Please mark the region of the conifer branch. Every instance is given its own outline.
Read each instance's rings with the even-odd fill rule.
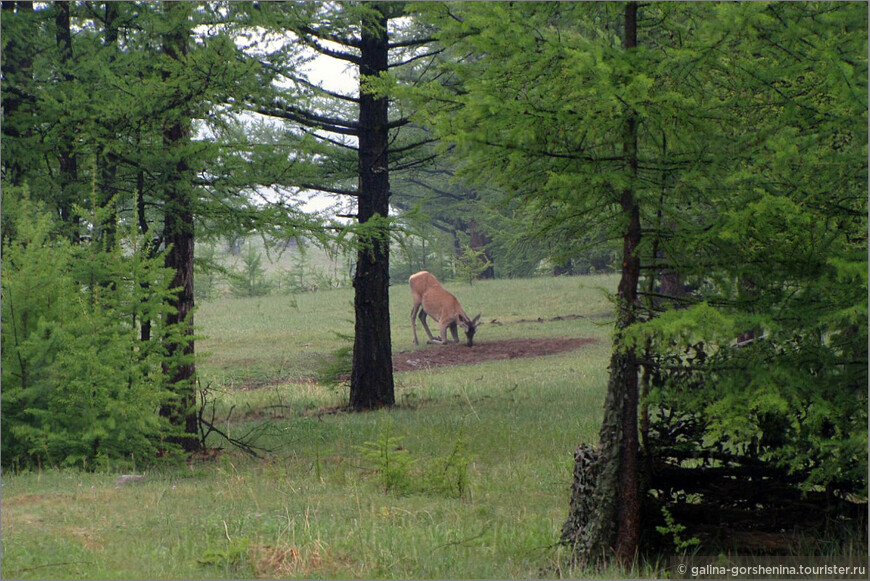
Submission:
[[[401,127],[406,125],[410,123],[411,119],[406,117],[389,122],[387,125],[388,129],[393,129]]]
[[[391,63],[389,67],[397,67],[406,65],[418,60],[423,59],[429,57],[435,56],[444,52],[444,49],[438,49],[422,54],[416,55],[407,59],[407,60]]]
[[[359,123],[338,118],[326,116],[293,106],[276,103],[271,107],[258,107],[254,110],[263,115],[281,118],[297,122],[308,127],[312,127],[338,134],[358,136],[359,130]]]
[[[388,43],[388,49],[404,48],[415,47],[433,43],[438,39],[431,37],[427,38],[417,39],[410,39]]]
[[[361,41],[357,38],[346,36],[341,36],[334,34],[325,32],[311,26],[305,25],[298,26],[297,32],[303,34],[315,37],[319,39],[331,42],[352,48],[359,49],[361,48]]]
[[[329,143],[338,147],[344,148],[351,151],[358,151],[358,147],[340,141],[336,139],[331,139],[331,138],[315,133],[316,129],[310,130],[306,128],[302,128],[303,133],[312,137],[320,141],[323,141]]]
[[[266,61],[260,60],[259,63],[262,67],[274,73],[276,73],[294,82],[307,87],[321,94],[329,96],[338,99],[359,104],[359,98],[328,90],[319,85],[314,83],[303,77],[286,73],[284,70]]]
[[[401,164],[389,167],[389,171],[402,171],[413,168],[418,166],[423,165],[439,157],[435,154],[432,155],[414,160],[405,164]]]
[[[303,189],[313,190],[328,193],[353,197],[359,197],[359,191],[354,189],[354,190],[338,188],[316,184],[310,183],[302,183],[298,186]]]
[[[332,42],[352,48],[359,48],[360,42],[354,39],[339,37],[332,35],[327,35],[309,26],[302,26],[298,29],[300,41],[309,47],[321,54],[358,65],[362,62],[360,57],[356,55],[327,48],[315,40],[315,38]]]
[[[394,154],[403,153],[438,141],[432,137],[431,139],[427,139],[397,148],[390,148],[390,154]]]
[[[407,180],[411,183],[418,185],[435,193],[440,196],[444,197],[448,197],[458,201],[463,201],[467,198],[453,193],[433,186],[421,180],[414,178],[410,178]]]

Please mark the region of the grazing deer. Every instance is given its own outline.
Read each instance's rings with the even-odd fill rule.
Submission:
[[[414,345],[418,345],[416,322],[418,311],[420,320],[429,338],[429,343],[447,344],[447,328],[451,330],[454,343],[459,343],[457,325],[462,326],[466,334],[468,347],[473,346],[473,338],[477,328],[480,314],[471,320],[465,313],[456,297],[445,289],[432,274],[426,271],[420,271],[410,277],[409,282],[413,297],[413,305],[411,317]],[[440,330],[440,340],[433,337],[426,320],[427,314],[439,322]]]

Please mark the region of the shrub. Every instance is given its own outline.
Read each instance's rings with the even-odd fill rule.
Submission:
[[[368,441],[357,448],[361,455],[364,467],[376,473],[385,491],[400,494],[421,493],[460,498],[467,493],[469,486],[468,467],[471,462],[464,439],[459,435],[450,453],[445,456],[439,456],[424,462],[413,457],[408,449],[403,446],[403,437],[392,435],[392,422],[389,418],[375,441]]]
[[[104,252],[95,244],[74,245],[53,233],[52,216],[28,200],[26,192],[4,188],[4,225],[13,227],[4,232],[2,262],[2,410],[2,461],[5,466],[34,464],[94,466],[96,459],[153,457],[169,429],[157,412],[165,396],[162,371],[165,356],[159,340],[139,340],[142,321],[153,322],[153,337],[160,337],[168,330],[159,324],[167,312],[168,277],[161,264],[163,257],[147,258],[138,253]],[[10,195],[21,198],[6,206]]]

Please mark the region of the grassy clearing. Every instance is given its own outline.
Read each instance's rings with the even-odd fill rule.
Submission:
[[[203,304],[198,308],[197,321],[202,339],[196,347],[206,357],[199,365],[202,380],[224,387],[236,387],[242,383],[254,381],[264,382],[285,379],[305,380],[314,374],[326,354],[348,344],[353,334],[353,289],[333,289],[288,297],[275,295],[248,299],[224,298]],[[608,338],[612,327],[610,320],[612,309],[602,290],[613,291],[616,285],[616,275],[481,281],[470,286],[461,283],[445,284],[457,296],[470,316],[481,313],[483,324],[476,337],[478,341],[530,337],[553,337],[560,336]],[[407,283],[391,286],[391,328],[394,353],[412,350],[410,322],[411,298]],[[549,319],[577,315],[585,318],[546,322],[517,322],[523,320]]]
[[[201,306],[197,317],[211,357],[200,365],[203,376],[219,390],[221,410],[235,405],[234,419],[220,426],[236,436],[253,427],[263,427],[259,444],[275,450],[265,461],[253,460],[231,451],[212,461],[149,469],[146,482],[115,489],[116,472],[110,465],[93,474],[50,470],[2,477],[2,572],[4,577],[227,578],[486,578],[585,577],[590,572],[562,569],[562,549],[554,545],[567,512],[572,452],[578,441],[596,439],[603,405],[610,326],[602,326],[610,307],[595,287],[614,288],[616,277],[580,277],[449,285],[470,312],[504,323],[481,328],[479,341],[528,336],[596,337],[602,341],[568,354],[397,374],[398,408],[363,414],[322,414],[317,411],[346,402],[346,388],[328,388],[308,379],[322,357],[344,343],[335,333],[350,333],[351,294],[348,289],[298,296],[298,309],[279,297],[243,300],[225,299]],[[409,493],[389,489],[359,446],[382,439],[389,429],[408,461]],[[394,352],[410,351],[410,299],[403,284],[392,289]],[[467,461],[461,492],[426,485],[460,443]],[[548,319],[567,315],[584,315],[569,320],[520,323],[519,319]],[[254,389],[251,381],[283,380]]]

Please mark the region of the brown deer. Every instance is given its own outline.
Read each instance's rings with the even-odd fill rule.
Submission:
[[[412,275],[409,280],[413,298],[413,305],[411,317],[414,345],[419,345],[416,326],[416,319],[419,310],[419,318],[429,338],[429,343],[439,343],[443,345],[447,343],[447,328],[451,331],[454,344],[459,342],[457,326],[461,326],[465,331],[469,348],[473,345],[473,339],[480,317],[479,313],[474,319],[470,319],[465,313],[456,297],[445,289],[432,274],[426,271],[421,271]],[[426,319],[427,315],[439,322],[440,330],[440,339],[435,338],[428,327]]]

